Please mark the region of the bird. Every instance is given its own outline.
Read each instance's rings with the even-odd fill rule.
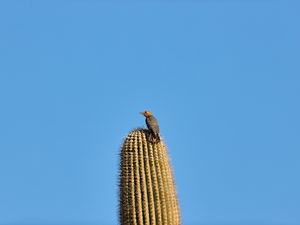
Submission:
[[[140,113],[145,116],[146,119],[145,120],[147,127],[150,132],[149,139],[150,142],[154,143],[158,143],[160,141],[160,137],[159,132],[160,132],[159,125],[157,120],[152,114],[150,111],[144,110],[146,111]]]

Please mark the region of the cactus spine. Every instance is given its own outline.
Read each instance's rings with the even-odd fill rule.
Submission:
[[[159,143],[152,143],[147,140],[148,134],[148,130],[142,129],[136,129],[129,133],[123,144],[121,152],[120,185],[120,221],[121,225],[180,225],[180,215],[178,202],[171,167],[169,162],[168,153],[162,139]]]

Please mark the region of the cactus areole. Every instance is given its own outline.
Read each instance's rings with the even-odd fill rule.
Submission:
[[[172,171],[170,164],[166,147],[162,139],[158,143],[154,143],[148,140],[149,130],[145,129],[136,129],[129,133],[124,142],[121,150],[120,181],[119,217],[121,225],[180,225],[180,212],[174,182]]]

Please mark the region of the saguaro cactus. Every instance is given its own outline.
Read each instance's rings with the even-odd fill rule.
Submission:
[[[143,129],[136,129],[129,133],[123,144],[121,152],[120,185],[120,221],[121,225],[180,225],[180,212],[171,168],[166,148],[163,140],[157,143],[152,143],[147,139],[149,130]]]

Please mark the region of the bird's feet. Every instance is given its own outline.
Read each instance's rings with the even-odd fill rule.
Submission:
[[[152,144],[159,143],[160,139],[159,135],[155,135],[151,133],[149,133],[148,140],[148,141],[152,143]]]

